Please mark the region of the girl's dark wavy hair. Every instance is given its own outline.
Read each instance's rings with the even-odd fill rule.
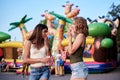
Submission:
[[[33,44],[36,44],[34,45],[38,48],[36,49],[40,49],[44,44],[44,38],[42,36],[42,31],[43,29],[47,29],[48,31],[48,27],[46,25],[42,24],[40,24],[36,25],[36,27],[34,29],[32,34],[29,39]]]

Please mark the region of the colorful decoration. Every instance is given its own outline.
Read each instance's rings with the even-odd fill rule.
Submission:
[[[106,38],[102,40],[101,43],[101,47],[106,48],[111,48],[113,45],[114,44],[112,39],[108,38]]]
[[[71,4],[68,0],[65,5],[62,6],[65,7],[65,12],[64,12],[67,18],[73,18],[77,16],[79,14],[80,10],[77,5],[73,10],[72,8],[74,4]]]
[[[86,40],[86,44],[93,44],[94,42],[94,38],[92,37],[87,37]],[[63,39],[61,43],[63,47],[64,45],[64,47],[67,46],[68,46],[69,40],[67,39]],[[74,38],[72,38],[72,41],[74,41]]]
[[[70,4],[70,2],[68,0],[65,5],[63,5],[61,6],[66,8],[65,9],[64,14],[66,15],[71,12],[71,11],[73,4]]]
[[[109,36],[111,33],[110,27],[106,24],[104,23],[92,23],[88,25],[89,27],[89,36],[97,37],[98,35],[99,37],[102,36],[100,37],[105,36]]]
[[[11,38],[12,37],[8,34],[3,32],[0,32],[0,42],[4,41]]]
[[[0,49],[0,57],[4,56],[3,55],[3,52],[1,48]]]
[[[89,35],[95,37],[94,43],[93,47],[94,45],[94,52],[93,57],[95,61],[100,62],[116,61],[117,63],[117,49],[116,38],[117,30],[119,26],[119,18],[117,18],[113,21],[108,19],[102,18],[98,19],[98,20],[94,22],[93,20],[93,22],[91,21],[92,22],[88,25],[89,29]]]
[[[23,43],[24,42],[27,36],[26,37],[27,31],[27,30],[25,26],[24,25],[24,24],[32,19],[33,18],[30,18],[26,19],[27,15],[26,15],[18,22],[14,22],[9,24],[12,26],[14,27],[12,27],[7,31],[10,31],[14,29],[19,27],[22,34],[23,39]]]
[[[0,47],[3,48],[9,47],[14,48],[21,48],[23,46],[22,43],[23,42],[14,41],[10,41],[8,42],[4,42],[0,43]]]
[[[54,12],[49,12],[49,14],[53,15],[58,18],[66,22],[71,23],[73,22],[72,19],[67,18],[61,15]]]

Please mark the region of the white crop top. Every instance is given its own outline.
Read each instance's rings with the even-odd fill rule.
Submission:
[[[34,44],[31,44],[30,54],[30,58],[34,59],[37,58],[44,58],[48,55],[46,55],[46,50],[47,50],[45,46],[41,47],[43,48],[37,49]],[[31,67],[38,67],[45,66],[45,63],[33,63],[35,64],[30,64]]]

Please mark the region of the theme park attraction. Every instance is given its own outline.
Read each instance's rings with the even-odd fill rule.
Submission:
[[[91,73],[101,73],[109,71],[117,67],[117,59],[116,34],[113,32],[116,31],[117,33],[117,28],[120,26],[119,23],[120,20],[117,17],[115,20],[111,20],[107,19],[103,18],[105,19],[98,19],[97,22],[92,22],[88,21],[89,33],[89,35],[86,40],[86,47],[84,53],[84,57],[83,59],[86,65],[88,66],[90,74]],[[71,24],[74,17],[78,16],[80,10],[77,5],[73,10],[72,7],[74,5],[69,2],[62,6],[65,7],[65,16],[58,14],[57,13],[52,11],[52,12],[45,11],[45,13],[41,16],[45,17],[45,20],[42,22],[48,26],[49,34],[49,38],[51,42],[51,52],[54,57],[57,52],[58,54],[58,50],[62,50],[61,49],[66,47],[67,46],[69,41],[68,40],[66,34],[69,27],[68,25]],[[24,50],[24,42],[27,38],[31,33],[28,32],[24,24],[25,23],[33,18],[26,19],[27,14],[18,22],[14,22],[9,24],[12,26],[8,31],[10,31],[16,28],[20,28],[21,33],[22,35],[23,41],[19,42],[15,41],[16,42],[10,41],[5,41],[9,39],[10,39],[11,36],[10,35],[5,33],[4,36],[1,33],[0,34],[0,54],[4,55],[4,59],[5,58],[7,62],[11,62],[13,58],[17,58],[18,56],[20,54],[17,54],[17,56],[15,56],[17,52],[17,48],[23,48]],[[65,64],[65,71],[66,73],[70,73],[71,72],[70,67],[70,62],[69,58],[67,58]],[[54,73],[55,68],[54,63],[53,64],[51,67],[51,73]],[[17,75],[21,73],[21,69],[20,69],[16,71]],[[22,65],[22,61],[20,60],[18,60],[18,64],[21,66]],[[45,21],[47,22],[44,22]],[[1,36],[2,35],[2,38]],[[73,40],[74,42],[74,39]]]
[[[9,39],[12,37],[10,35],[4,32],[0,32],[0,49],[1,51],[0,53],[0,57],[1,59],[4,55],[4,58],[11,58],[11,59],[16,57],[17,54],[14,53],[18,52],[16,50],[16,48],[22,47],[21,42],[15,41],[10,41]],[[8,41],[5,41],[7,40]]]
[[[84,61],[88,67],[90,73],[100,73],[109,71],[117,67],[117,45],[116,40],[117,30],[120,25],[120,19],[118,16],[116,19],[112,20],[105,18],[98,18],[96,22],[87,20],[88,21],[89,35],[87,38],[86,43],[87,43],[86,47],[89,46],[91,46],[92,47],[88,49],[86,48],[84,55]],[[63,5],[65,8],[65,16],[58,14],[55,12],[51,12],[45,11],[44,16],[46,20],[46,23],[48,26],[50,34],[54,35],[54,37],[52,47],[52,55],[54,56],[55,53],[58,53],[58,50],[56,49],[60,49],[59,50],[64,47],[67,46],[69,41],[63,36],[66,32],[69,24],[72,24],[72,19],[78,15],[80,11],[80,10],[77,5],[76,8],[72,9],[73,4],[72,4],[68,2],[64,5]],[[59,23],[56,29],[54,29],[52,22],[55,22],[53,21],[57,19],[59,20],[58,24]],[[69,64],[69,60],[65,62]],[[67,64],[64,66],[66,66],[68,70],[68,68]]]
[[[22,66],[22,62],[21,59],[17,59],[22,55],[22,48],[24,48],[24,42],[25,41],[27,37],[25,36],[29,35],[29,31],[27,34],[27,30],[24,24],[33,18],[30,18],[26,19],[27,15],[26,15],[23,17],[22,18],[19,22],[14,22],[9,24],[12,26],[8,31],[10,31],[16,28],[19,28],[21,32],[23,40],[23,41],[19,42],[20,41],[11,41],[10,38],[11,36],[10,35],[6,33],[2,34],[0,34],[0,44],[1,52],[3,53],[0,53],[4,55],[1,56],[1,58],[4,57],[8,64],[12,62],[14,58],[15,59],[17,60],[17,66],[20,67]],[[9,39],[9,41],[5,41],[8,39]]]

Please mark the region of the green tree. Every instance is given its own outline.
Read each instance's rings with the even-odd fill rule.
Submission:
[[[110,11],[108,11],[107,17],[111,17],[113,19],[117,17],[119,17],[119,21],[120,19],[120,4],[116,5],[113,3],[112,4],[110,7]],[[117,40],[118,52],[120,52],[120,23],[119,25],[118,31]]]
[[[116,18],[116,16],[120,16],[120,4],[116,5],[113,3],[112,4],[110,7],[110,9],[112,10],[108,11],[108,15],[107,16],[114,18]]]

